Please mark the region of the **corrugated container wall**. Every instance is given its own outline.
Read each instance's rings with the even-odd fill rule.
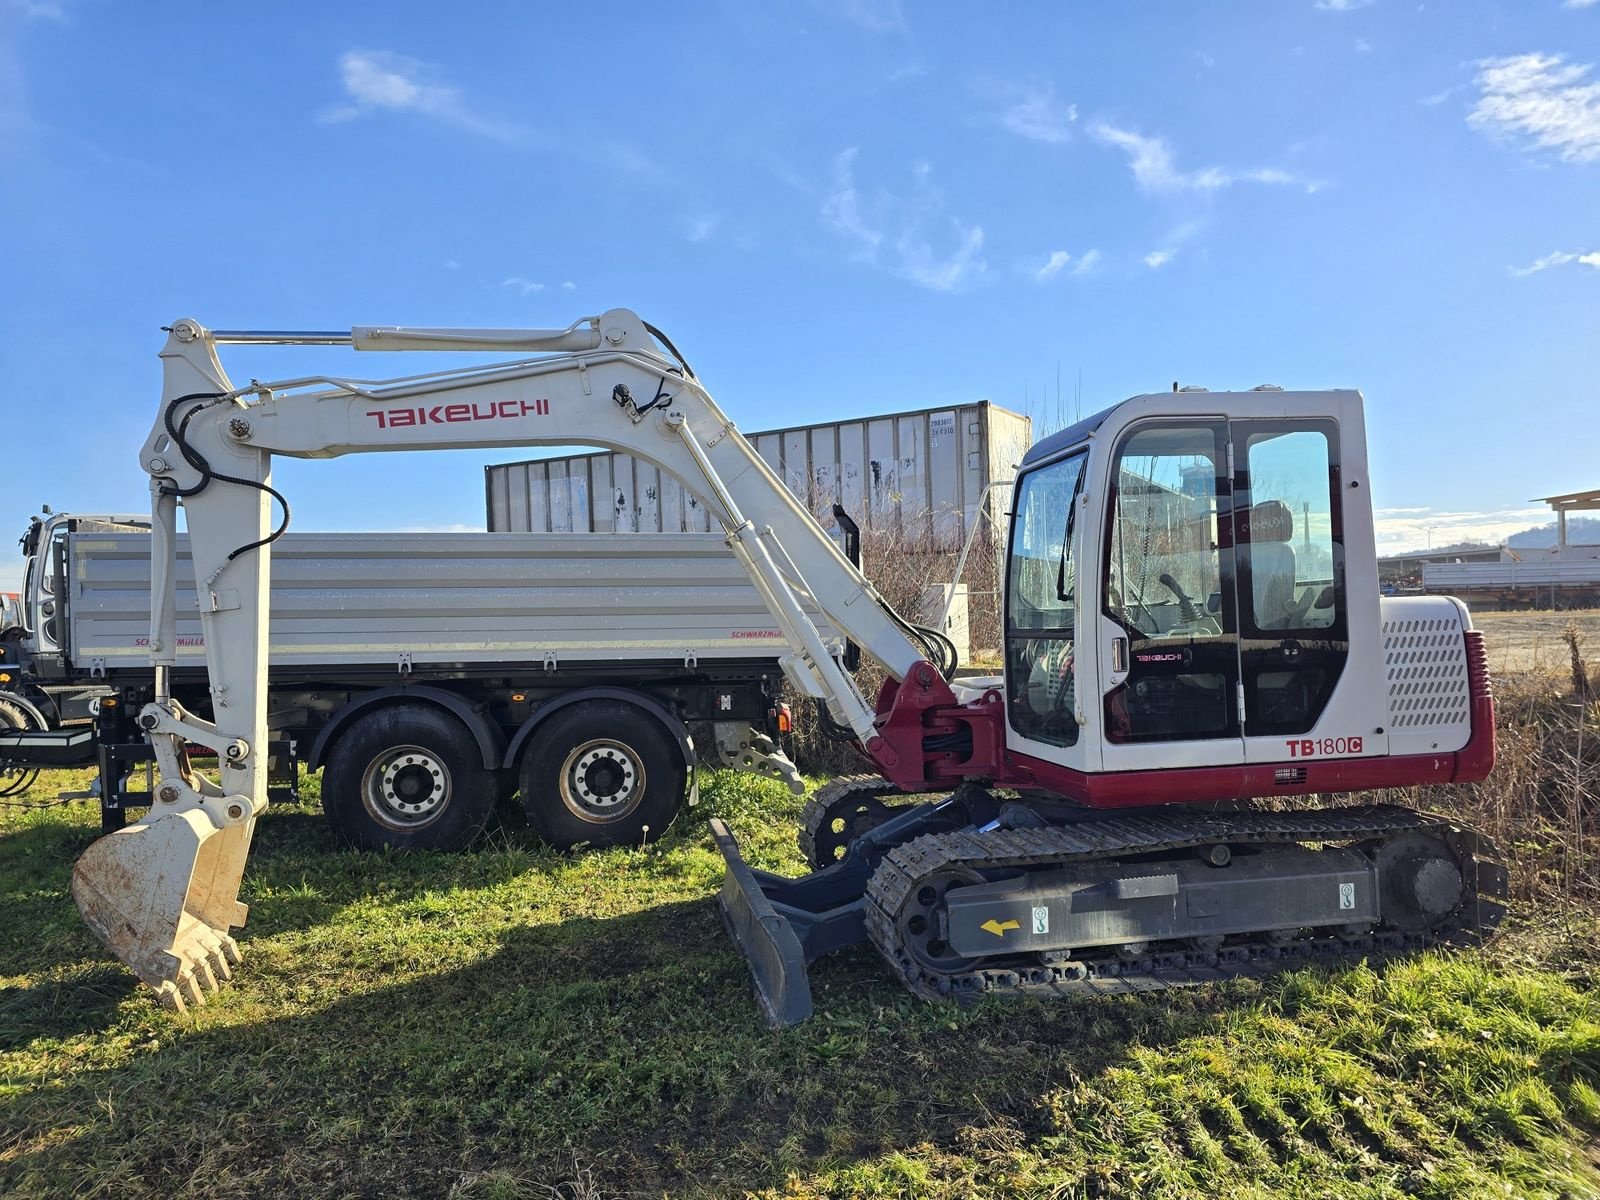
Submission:
[[[986,402],[892,414],[745,435],[766,462],[830,529],[832,503],[839,502],[867,528],[902,535],[909,546],[957,549],[977,512],[986,484],[1009,480],[1032,439],[1030,418]],[[670,475],[628,454],[599,453],[486,466],[487,519],[490,532],[710,532],[709,513]],[[1002,515],[1009,507],[1009,491],[1001,490],[991,497],[989,512]]]

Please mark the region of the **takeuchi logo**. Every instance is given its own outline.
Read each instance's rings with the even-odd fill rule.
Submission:
[[[367,411],[365,415],[376,420],[379,429],[426,425],[523,418],[530,415],[549,416],[549,398],[540,398],[533,400],[509,400],[486,404],[473,403],[455,403],[413,408],[391,408]]]

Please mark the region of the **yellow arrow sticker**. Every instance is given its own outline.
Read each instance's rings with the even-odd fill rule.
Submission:
[[[979,927],[999,937],[1003,937],[1006,931],[1020,928],[1019,922],[1013,919],[1001,922],[991,918]]]

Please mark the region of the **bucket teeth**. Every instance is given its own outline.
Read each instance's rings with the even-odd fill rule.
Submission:
[[[189,1004],[200,1006],[205,1003],[205,992],[196,979],[192,968],[181,974],[177,982],[177,990],[184,1000]]]
[[[170,981],[165,981],[155,988],[157,999],[160,1004],[181,1014],[186,1011],[187,1005],[177,985]]]

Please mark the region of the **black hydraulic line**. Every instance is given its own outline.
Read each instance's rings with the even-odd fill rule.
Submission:
[[[844,555],[859,572],[862,568],[860,527],[842,505],[836,502],[832,507],[832,513],[844,536]],[[846,639],[842,664],[847,671],[854,672],[860,665],[861,647],[852,640]]]
[[[214,480],[257,489],[276,499],[283,511],[283,517],[277,528],[267,536],[242,545],[226,555],[229,562],[249,551],[274,542],[283,536],[290,524],[291,512],[287,499],[269,484],[215,471],[204,456],[187,442],[186,434],[189,421],[210,403],[226,399],[226,393],[191,393],[179,397],[169,404],[164,415],[164,423],[170,436],[187,463],[201,474],[201,481],[193,487],[185,489],[173,484],[162,485],[162,494],[182,498],[200,493]],[[201,402],[186,413],[182,421],[175,425],[172,417],[178,406],[190,401]]]
[[[688,379],[693,380],[697,379],[695,373],[670,339],[659,329],[648,322],[641,322],[648,332],[654,337],[667,349],[679,363]]]

